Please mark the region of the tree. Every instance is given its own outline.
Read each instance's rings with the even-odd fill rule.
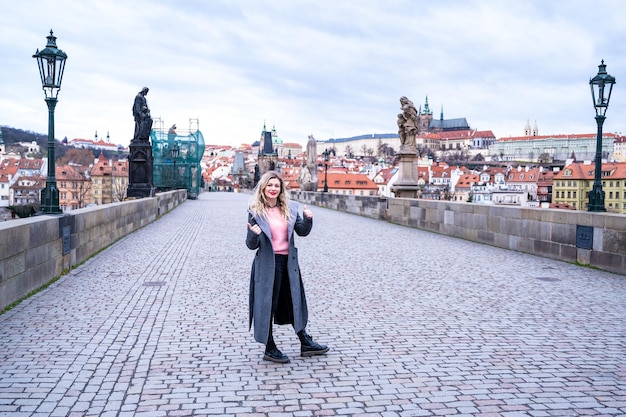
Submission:
[[[386,143],[380,143],[379,141],[378,152],[378,156],[385,159],[387,161],[391,159],[395,154],[395,150],[390,146]]]
[[[363,144],[361,147],[361,154],[362,156],[366,156],[368,151],[368,148],[366,144]]]
[[[94,164],[95,156],[92,149],[76,148],[70,147],[65,153],[65,155],[57,161],[60,164],[77,164],[83,166],[88,166]]]
[[[550,163],[552,159],[549,154],[544,152],[539,155],[538,160],[539,163]]]
[[[348,144],[345,148],[345,156],[351,159],[352,159],[354,155],[353,154],[353,150],[351,146],[349,145]]]
[[[113,202],[118,201],[116,202],[121,202],[125,200],[127,196],[128,181],[126,177],[117,176],[112,178],[112,198]]]
[[[84,208],[88,200],[91,193],[91,180],[83,176],[82,172],[81,175],[85,179],[78,182],[76,189],[76,199],[78,204],[78,208]]]

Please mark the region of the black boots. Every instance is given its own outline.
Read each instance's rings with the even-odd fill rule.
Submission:
[[[290,361],[289,357],[281,352],[275,345],[272,347],[267,346],[263,358],[264,360],[271,361],[277,363],[289,363]]]
[[[301,343],[301,356],[306,357],[325,354],[330,349],[325,345],[321,345],[315,342],[312,337],[303,330],[297,333]],[[263,358],[265,360],[277,363],[289,363],[290,361],[289,357],[280,351],[275,344],[270,329],[270,333]]]
[[[297,333],[301,343],[301,355],[305,357],[324,354],[330,349],[325,345],[321,345],[313,341],[312,337],[305,332],[305,330],[301,330],[301,331]]]
[[[281,352],[277,347],[274,341],[271,326],[270,329],[268,340],[263,358],[265,360],[271,361],[277,363],[289,363],[290,361],[289,357]]]

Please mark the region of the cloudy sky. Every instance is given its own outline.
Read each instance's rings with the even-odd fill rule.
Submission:
[[[58,47],[69,55],[55,116],[55,137],[62,139],[105,137],[108,131],[113,143],[127,145],[132,137],[134,126],[131,109],[134,97],[143,86],[151,88],[147,98],[153,117],[159,117],[165,130],[175,122],[180,130],[189,129],[190,119],[197,119],[207,144],[237,145],[258,140],[264,123],[275,128],[284,141],[305,144],[310,133],[318,140],[397,131],[396,120],[401,95],[423,106],[426,95],[436,118],[443,108],[445,118],[465,117],[473,129],[493,131],[496,137],[521,136],[527,120],[538,125],[540,134],[596,132],[589,81],[604,58],[608,72],[617,79],[604,127],[606,132],[626,132],[626,2],[621,0],[459,0],[432,1],[406,0],[32,0],[26,1],[0,0],[3,21],[0,27],[0,125],[47,133],[47,110],[33,53],[45,47],[47,34],[53,28]]]

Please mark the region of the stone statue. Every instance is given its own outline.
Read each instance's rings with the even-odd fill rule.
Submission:
[[[399,169],[398,176],[394,183],[390,186],[395,197],[404,198],[416,198],[418,187],[416,176],[417,171],[416,158],[417,153],[416,142],[416,136],[418,129],[418,116],[416,108],[408,98],[403,96],[400,100],[402,112],[398,114],[397,118],[398,132],[401,143],[400,151],[398,152],[399,162]]]
[[[316,162],[317,156],[316,148],[317,148],[315,139],[314,139],[313,135],[309,135],[307,145],[307,166],[311,165],[312,164],[314,166]]]
[[[133,141],[148,141],[153,121],[151,117],[146,98],[145,97],[149,91],[148,87],[144,87],[135,97],[133,108],[133,114],[135,122],[135,128]]]
[[[417,111],[413,103],[407,97],[403,96],[400,99],[402,113],[398,114],[398,118],[397,122],[399,129],[398,133],[399,135],[402,147],[416,147],[416,138],[418,123]]]
[[[307,154],[306,161],[303,165],[298,176],[298,182],[302,191],[317,191],[318,184],[317,167],[316,163],[317,157],[317,145],[313,135],[309,135],[306,150],[307,148]]]
[[[306,184],[311,182],[311,174],[306,164],[303,164],[298,175],[297,183],[301,184]]]

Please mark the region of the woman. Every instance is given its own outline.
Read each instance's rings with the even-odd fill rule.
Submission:
[[[307,304],[299,267],[297,252],[294,241],[294,232],[300,236],[308,236],[312,227],[312,212],[304,206],[302,218],[298,212],[298,204],[290,201],[282,179],[277,172],[269,171],[262,176],[256,188],[249,207],[246,244],[249,249],[257,250],[251,270],[249,301],[250,315],[250,327],[254,323],[254,334],[255,340],[266,345],[263,359],[279,363],[288,363],[290,359],[277,348],[272,335],[272,322],[279,324],[291,324],[300,340],[302,357],[325,354],[329,347],[315,343],[305,330],[308,318]]]

